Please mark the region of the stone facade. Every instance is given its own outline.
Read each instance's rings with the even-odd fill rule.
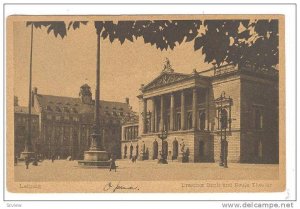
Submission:
[[[33,109],[36,114],[38,123],[38,133],[37,142],[39,145],[39,149],[35,149],[35,152],[49,158],[54,155],[64,158],[70,156],[74,159],[83,159],[83,153],[89,149],[94,120],[94,102],[90,88],[87,84],[80,87],[79,97],[77,98],[39,94],[36,87],[34,88],[32,102]],[[114,153],[119,159],[121,156],[121,146],[120,142],[121,136],[121,125],[124,119],[133,113],[127,98],[125,103],[119,102],[100,101],[100,117],[102,139],[104,142],[105,150],[110,153]]]
[[[16,102],[14,108],[14,156],[20,157],[20,153],[24,151],[26,137],[28,137],[28,107],[19,106]],[[39,144],[39,115],[33,110],[31,115],[31,136],[32,142],[31,140],[32,148],[33,150],[37,150],[41,149],[41,144]],[[17,99],[16,97],[15,100]]]
[[[190,74],[176,73],[172,68],[166,70],[166,66],[158,77],[146,85],[142,85],[138,97],[140,102],[139,119],[134,125],[139,131],[138,137],[133,140],[125,140],[123,132],[122,136],[122,157],[124,157],[125,143],[127,147],[131,144],[138,149],[138,159],[158,159],[160,152],[165,153],[168,160],[178,160],[183,153],[188,153],[188,162],[219,162],[221,147],[220,143],[221,135],[226,135],[223,128],[221,132],[220,114],[225,113],[227,122],[226,137],[228,144],[228,162],[265,163],[278,163],[278,115],[278,71],[274,69],[256,69],[251,66],[226,65],[221,67],[199,72],[195,70]],[[163,131],[167,131],[167,139],[163,142],[158,136]],[[227,99],[224,104],[218,100],[222,94]],[[124,124],[129,127],[134,124]]]

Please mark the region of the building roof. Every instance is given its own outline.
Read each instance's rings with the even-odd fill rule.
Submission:
[[[81,100],[80,98],[67,97],[59,96],[48,95],[36,94],[36,97],[43,111],[50,112],[60,113],[89,114],[93,114],[94,112],[94,106],[95,102],[94,100],[89,104],[84,104]],[[100,100],[100,115],[118,117],[116,116],[121,116],[121,117],[127,113],[132,111],[130,106],[126,103],[118,102],[106,101]]]
[[[29,108],[24,106],[14,106],[14,111],[15,113],[24,114],[29,114]],[[33,107],[31,110],[31,114],[34,115],[38,115],[38,114]]]

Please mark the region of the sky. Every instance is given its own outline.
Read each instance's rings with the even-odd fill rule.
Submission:
[[[100,66],[100,100],[124,102],[127,96],[134,111],[138,111],[138,95],[141,84],[146,84],[150,82],[159,75],[163,68],[164,63],[166,56],[170,61],[175,72],[186,73],[192,73],[193,69],[201,71],[209,68],[213,66],[204,62],[204,56],[200,50],[194,52],[193,42],[184,42],[180,45],[176,46],[174,50],[165,50],[161,51],[154,46],[148,44],[144,44],[143,39],[139,38],[133,42],[126,41],[121,45],[117,39],[112,43],[107,39],[101,39]],[[47,35],[47,29],[34,29],[33,40],[33,66],[32,64],[33,77],[32,86],[38,88],[38,93],[42,94],[73,97],[79,97],[79,87],[85,83],[91,86],[94,99],[96,68],[96,48],[97,44],[95,28],[91,22],[74,31],[70,30],[66,38],[56,37],[51,33]],[[20,105],[24,106],[28,105],[29,60],[30,60],[30,36],[31,28],[26,26],[26,22],[22,21],[16,21],[13,26],[13,35],[14,91],[14,95],[18,97]]]

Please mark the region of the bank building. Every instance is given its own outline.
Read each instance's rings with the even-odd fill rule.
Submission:
[[[274,68],[266,69],[257,68],[250,65],[227,65],[202,71],[192,70],[190,74],[177,73],[171,66],[168,60],[161,72],[156,78],[140,88],[138,119],[129,120],[122,125],[121,148],[121,157],[125,159],[136,158],[140,160],[157,160],[163,155],[169,160],[184,162],[182,157],[185,152],[186,162],[220,162],[221,146],[221,138],[225,136],[228,143],[227,152],[228,162],[247,163],[278,163],[279,147],[279,109],[278,70]],[[165,139],[161,140],[161,134],[165,134]]]
[[[94,122],[94,111],[95,101],[92,97],[91,87],[84,83],[80,88],[78,97],[69,97],[50,95],[39,93],[37,87],[32,90],[32,119],[31,140],[32,148],[36,154],[49,158],[53,155],[62,159],[64,159],[70,156],[73,159],[83,159],[84,151],[89,149],[91,141],[90,135],[91,135]],[[126,118],[134,118],[135,113],[132,110],[127,97],[124,102],[107,101],[101,100],[99,109],[101,126],[101,135],[106,151],[110,154],[115,154],[119,159],[121,154],[120,148],[121,128],[122,121],[130,121]],[[15,155],[19,156],[24,149],[24,142],[28,132],[28,108],[19,106],[15,100],[14,114],[15,120],[15,137],[14,141],[15,147]]]

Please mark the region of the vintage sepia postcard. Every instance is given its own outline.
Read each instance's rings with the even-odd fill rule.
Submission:
[[[284,30],[285,15],[158,15],[82,16],[9,16],[6,21],[7,25],[7,67],[7,101],[6,147],[7,191],[14,193],[144,193],[259,192],[280,192],[285,190],[286,181],[285,124],[285,73]]]

